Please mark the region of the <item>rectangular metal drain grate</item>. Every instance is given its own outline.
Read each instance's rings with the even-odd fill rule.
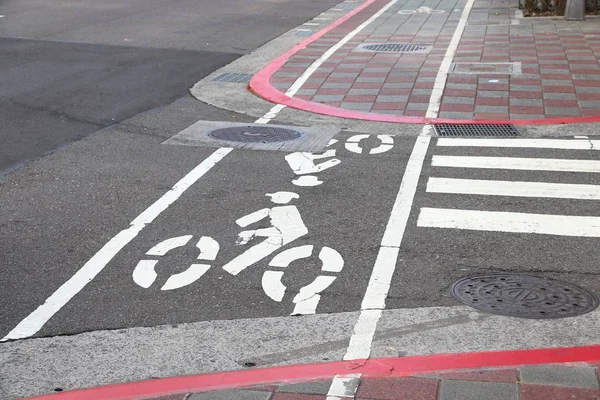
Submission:
[[[521,135],[520,131],[513,124],[448,124],[443,123],[439,124],[433,124],[433,125],[438,136],[443,137],[520,137]]]
[[[355,51],[366,52],[376,52],[399,53],[427,53],[431,51],[432,45],[419,44],[401,43],[363,43],[356,48]]]
[[[252,77],[252,75],[250,74],[238,73],[224,73],[219,75],[213,79],[212,80],[216,82],[222,82],[243,83],[248,83]]]

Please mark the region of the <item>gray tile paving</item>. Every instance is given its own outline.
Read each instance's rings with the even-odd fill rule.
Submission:
[[[376,98],[376,102],[407,102],[409,97],[408,95],[381,95]]]
[[[352,87],[352,83],[324,83],[321,87],[325,89],[349,89]]]
[[[580,100],[578,103],[581,108],[597,108],[600,114],[600,101],[588,101]]]
[[[341,104],[341,108],[352,110],[363,111],[370,111],[373,105],[373,103],[367,102],[342,102]]]
[[[547,385],[568,386],[586,388],[599,388],[598,379],[594,368],[586,365],[573,365],[569,366],[563,365],[543,365],[539,366],[524,366],[520,368],[520,375],[522,383],[527,383]]]
[[[476,93],[478,97],[497,98],[508,98],[508,92],[506,91],[488,91],[480,90]]]
[[[517,99],[511,98],[510,101],[510,105],[513,106],[543,106],[543,100],[541,99]]]
[[[523,91],[534,92],[538,92],[542,91],[542,87],[538,85],[515,85],[511,84],[510,86],[510,90],[513,91]]]
[[[335,102],[342,101],[344,97],[344,95],[317,95],[312,98],[312,101],[321,102]]]
[[[439,394],[439,400],[519,400],[518,387],[516,384],[508,383],[498,383],[482,382],[445,380],[440,383]]]
[[[545,113],[548,114],[558,115],[565,116],[580,116],[580,112],[579,108],[554,107],[545,107]]]
[[[306,382],[294,384],[282,385],[278,387],[277,392],[293,393],[314,394],[327,394],[331,385],[331,381],[316,381],[314,382]]]
[[[506,106],[488,106],[476,105],[475,108],[475,112],[478,113],[491,113],[504,114],[508,114],[508,107]]]
[[[475,103],[475,98],[473,97],[462,97],[444,96],[442,102],[448,104],[467,104],[471,105]]]
[[[269,400],[272,393],[264,391],[238,390],[224,390],[222,391],[217,391],[202,393],[196,393],[187,398],[187,400],[234,400],[232,399],[241,400]]]
[[[351,89],[348,91],[348,95],[377,95],[380,91],[380,89]]]
[[[512,120],[516,120],[521,119],[526,120],[545,119],[546,117],[545,115],[541,114],[510,114],[510,119]]]
[[[575,100],[577,99],[576,94],[572,93],[561,93],[543,92],[543,98],[545,99],[560,100]]]

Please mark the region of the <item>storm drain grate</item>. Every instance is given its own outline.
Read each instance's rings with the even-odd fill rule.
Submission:
[[[457,299],[465,304],[482,311],[494,314],[515,317],[534,319],[552,319],[570,317],[584,314],[593,310],[598,306],[598,298],[586,290],[573,284],[561,281],[526,275],[500,275],[493,275],[469,277],[458,281],[452,287],[452,293]]]
[[[438,136],[443,137],[517,137],[521,136],[520,131],[513,124],[452,124],[441,123],[433,125]]]
[[[357,47],[356,51],[369,52],[377,52],[400,53],[426,53],[432,50],[431,49],[432,45],[419,44],[401,43],[363,43]]]
[[[304,137],[303,133],[295,130],[277,127],[250,125],[245,126],[237,126],[217,129],[209,132],[207,135],[215,139],[227,141],[247,143],[266,143],[285,142],[294,140]]]
[[[312,35],[313,31],[311,30],[300,29],[296,30],[294,34],[297,36],[308,36]]]
[[[218,82],[222,82],[243,83],[248,83],[252,77],[252,75],[251,74],[239,73],[223,73],[214,78],[213,81]]]

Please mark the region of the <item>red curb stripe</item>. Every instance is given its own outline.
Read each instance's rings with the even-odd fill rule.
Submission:
[[[453,370],[543,364],[585,362],[598,362],[600,358],[600,345],[576,347],[484,352],[429,355],[398,358],[387,358],[298,365],[205,374],[159,379],[105,386],[40,396],[30,399],[41,400],[130,400],[197,392],[202,392],[276,383],[288,383],[301,381],[330,379],[337,375],[343,375],[359,373],[366,377],[402,377],[425,373],[447,372]]]
[[[600,122],[600,116],[568,117],[563,117],[543,119],[499,120],[466,120],[401,116],[363,112],[343,109],[298,98],[290,98],[270,84],[270,79],[291,57],[332,30],[356,15],[378,0],[367,0],[363,4],[313,35],[297,44],[289,50],[274,59],[251,78],[248,89],[258,96],[272,103],[284,105],[288,107],[319,114],[342,118],[379,122],[424,124],[435,123],[466,124],[499,124],[532,125],[562,124],[575,123]]]

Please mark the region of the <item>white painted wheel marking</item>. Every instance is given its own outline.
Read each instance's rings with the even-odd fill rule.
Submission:
[[[152,256],[164,256],[168,252],[176,248],[184,246],[189,242],[193,235],[186,235],[167,239],[159,243],[150,249],[146,254]]]
[[[337,277],[329,276],[318,276],[314,281],[300,289],[299,293],[294,297],[293,302],[298,303],[306,300],[315,295],[320,293],[326,289],[335,281]]]
[[[277,302],[281,302],[284,296],[285,292],[287,288],[282,284],[281,280],[283,276],[283,271],[265,271],[262,278],[262,286],[265,293],[268,297]]]
[[[323,264],[321,270],[327,272],[341,272],[344,265],[344,261],[340,253],[333,249],[325,246],[320,250],[319,257]]]
[[[166,282],[162,287],[161,290],[171,290],[180,288],[191,284],[198,280],[201,277],[210,269],[210,265],[204,264],[193,264],[184,271],[180,273],[170,276]]]
[[[215,260],[220,249],[219,243],[211,237],[206,236],[202,236],[198,242],[196,246],[200,251],[200,253],[197,259],[200,260],[214,261]]]
[[[155,271],[155,267],[159,260],[140,260],[136,266],[132,274],[132,277],[135,283],[142,287],[147,289],[153,284],[157,277],[157,273]]]
[[[304,245],[285,250],[274,257],[272,261],[268,264],[271,266],[284,268],[287,267],[294,261],[304,258],[310,257],[312,254],[314,246],[312,245]]]

